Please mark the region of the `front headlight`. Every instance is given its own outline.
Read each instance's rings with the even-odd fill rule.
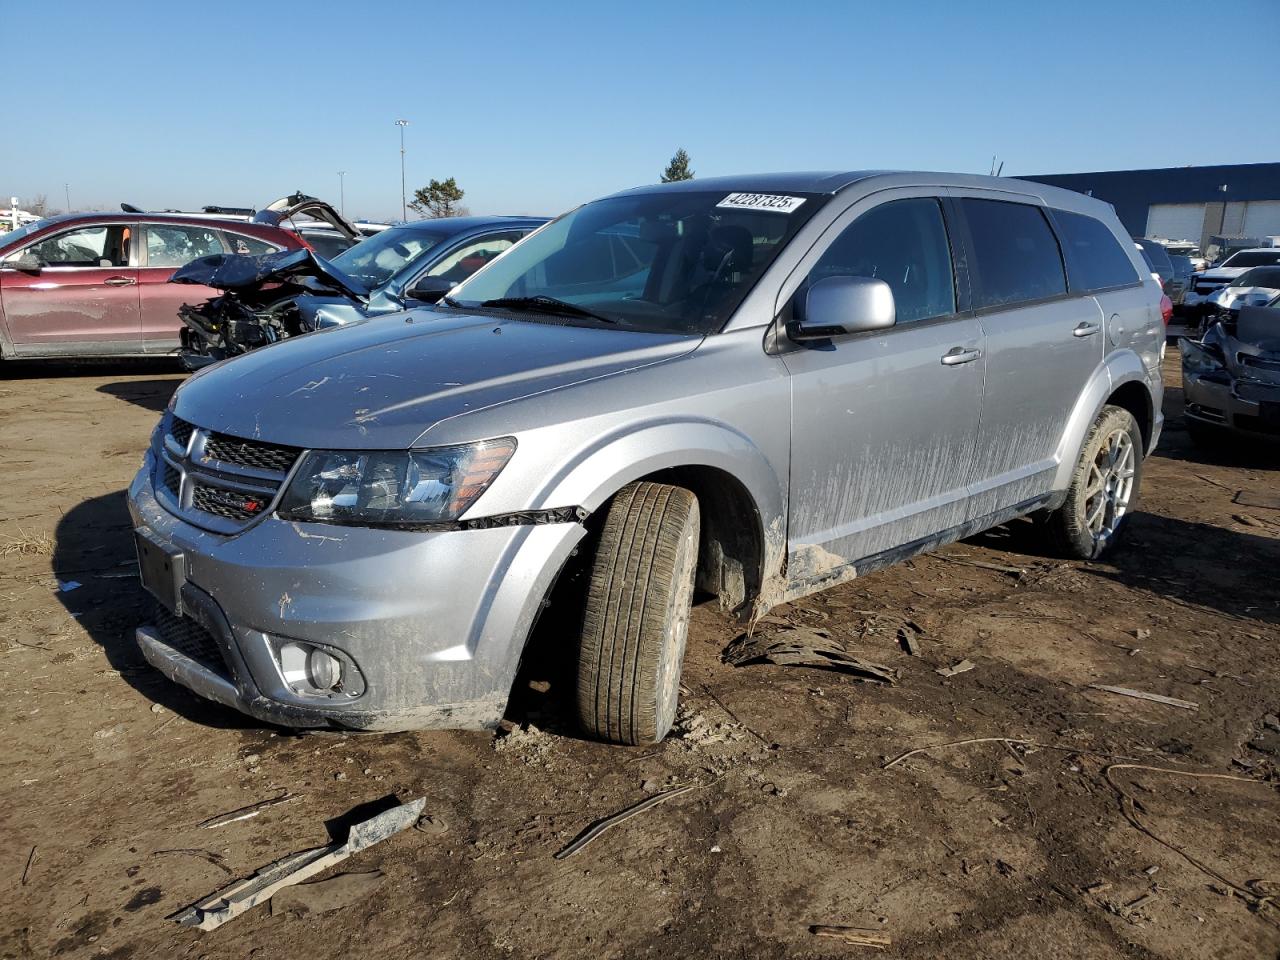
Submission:
[[[468,509],[498,475],[517,448],[514,438],[502,438],[466,445],[407,451],[313,451],[304,458],[282,499],[278,512],[284,520],[344,523],[356,525],[405,526],[454,521]]]
[[[1179,342],[1183,366],[1185,371],[1201,375],[1223,370],[1224,366],[1221,360],[1211,352],[1199,344],[1186,338],[1181,338]]]

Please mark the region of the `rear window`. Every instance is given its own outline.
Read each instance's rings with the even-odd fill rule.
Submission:
[[[1066,278],[1058,243],[1039,207],[1019,203],[962,198],[959,203],[967,222],[973,245],[971,266],[977,276],[973,297],[975,309],[1010,306],[1018,303],[1043,299],[1067,293]]]
[[[1141,238],[1134,240],[1147,254],[1150,262],[1156,271],[1166,278],[1172,276],[1172,266],[1168,253],[1163,245],[1151,240]]]
[[[1090,216],[1054,209],[1053,215],[1062,244],[1072,291],[1081,293],[1133,284],[1140,281],[1131,260],[1110,229],[1100,221]]]

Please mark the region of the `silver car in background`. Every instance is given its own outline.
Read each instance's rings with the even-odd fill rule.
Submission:
[[[577,714],[587,734],[623,744],[660,741],[673,722],[691,603],[699,587],[741,619],[1019,516],[1035,514],[1060,552],[1096,558],[1121,536],[1162,423],[1160,291],[1108,205],[1075,193],[1016,180],[941,174],[854,172],[735,177],[639,187],[577,208],[502,255],[433,306],[296,338],[203,370],[178,389],[129,492],[143,582],[159,600],[155,619],[136,632],[146,659],[198,693],[275,723],[353,728],[492,727],[502,717],[527,639],[563,570],[576,568],[584,595],[573,603]]]

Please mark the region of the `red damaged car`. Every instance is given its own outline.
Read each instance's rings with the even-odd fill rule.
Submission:
[[[359,235],[327,204],[299,194],[274,203],[248,220],[221,219],[217,214],[149,213],[124,204],[121,213],[72,214],[41,220],[0,236],[0,358],[61,358],[174,354],[179,346],[179,306],[218,295],[218,290],[174,286],[167,282],[176,269],[200,257],[221,253],[260,254],[305,247],[306,243],[299,233],[282,225],[296,216],[320,219],[355,238]]]

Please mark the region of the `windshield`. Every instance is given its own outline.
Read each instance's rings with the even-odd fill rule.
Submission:
[[[540,312],[552,313],[548,299],[573,305],[564,318],[571,322],[594,322],[584,312],[629,328],[643,331],[709,334],[721,328],[783,247],[828,198],[816,195],[788,196],[681,190],[609,198],[584,205],[534,234],[451,292],[450,302],[470,309],[497,300],[541,298]]]
[[[0,249],[4,249],[10,244],[20,240],[26,237],[48,225],[53,221],[46,219],[34,221],[16,229],[0,235]]]
[[[1280,247],[1274,250],[1242,251],[1234,254],[1221,264],[1222,267],[1252,267],[1268,265],[1280,265]]]
[[[415,262],[443,240],[443,236],[419,229],[398,227],[388,229],[358,243],[333,258],[331,262],[343,272],[362,281],[371,288],[381,287],[395,274],[408,264]]]
[[[1230,287],[1249,287],[1280,288],[1280,267],[1257,267],[1249,270],[1232,281]]]

